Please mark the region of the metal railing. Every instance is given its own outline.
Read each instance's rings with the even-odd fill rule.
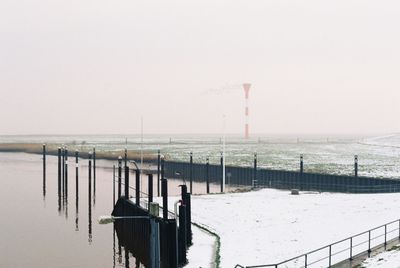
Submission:
[[[387,243],[394,240],[400,239],[400,219],[399,219],[374,228],[339,241],[295,257],[283,261],[278,263],[257,265],[243,266],[238,264],[234,267],[241,268],[282,267],[288,268],[291,267],[301,268],[314,267],[330,267],[343,261],[352,260],[353,258],[362,254],[367,254],[368,258],[374,248],[382,247],[383,245],[386,250]]]

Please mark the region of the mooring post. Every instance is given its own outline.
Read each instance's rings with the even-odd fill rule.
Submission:
[[[187,227],[186,220],[186,206],[182,203],[179,207],[179,223],[178,236],[179,238],[178,243],[179,255],[178,253],[179,263],[183,264],[187,262],[186,254],[187,250],[187,234],[186,225]]]
[[[75,152],[75,165],[76,163],[75,170],[76,176],[75,180],[76,192],[76,197],[78,197],[79,185],[78,181],[79,175],[79,153],[77,149]]]
[[[355,155],[354,158],[354,165],[355,177],[358,177],[358,155]]]
[[[121,190],[122,174],[122,158],[120,155],[118,158],[118,200],[121,196]]]
[[[47,195],[46,194],[46,144],[43,144],[43,196]]]
[[[160,161],[161,157],[160,150],[158,150],[157,161],[157,196],[160,197]]]
[[[257,181],[258,183],[257,178],[257,153],[254,153],[254,158],[253,173],[253,182],[252,184],[253,188],[257,187]]]
[[[140,170],[138,169],[136,169],[136,176],[135,189],[135,193],[136,205],[140,207]]]
[[[168,183],[164,176],[164,160],[162,157],[161,162],[161,181],[163,205],[163,219],[167,220],[168,218]]]
[[[303,154],[301,154],[300,157],[300,174],[303,174],[304,168],[303,158]]]
[[[224,168],[223,163],[223,152],[221,152],[220,159],[221,172],[220,176],[221,174],[220,183],[220,191],[222,194],[224,190],[223,179],[224,170],[222,169]]]
[[[207,156],[206,161],[206,193],[208,194],[210,193],[209,184],[209,159]]]
[[[58,147],[58,194],[60,197],[61,193],[61,147]]]
[[[68,194],[68,150],[66,146],[65,151],[65,196],[69,195]]]
[[[153,174],[149,173],[151,174],[148,174],[148,194],[149,208],[150,210],[150,203],[153,202]]]
[[[193,152],[190,152],[190,164],[189,171],[190,187],[190,192],[192,195],[193,191]]]
[[[96,192],[96,150],[94,146],[93,151],[93,193],[95,196]]]
[[[125,190],[125,198],[128,199],[129,199],[129,168],[127,165],[125,168],[125,186],[124,184],[125,188],[124,186]]]

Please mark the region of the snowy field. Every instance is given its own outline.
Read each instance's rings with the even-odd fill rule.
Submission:
[[[228,194],[205,195],[192,197],[192,220],[205,226],[217,233],[221,238],[221,267],[233,267],[237,264],[248,265],[275,263],[291,258],[386,223],[400,218],[400,194],[349,194],[301,192],[299,196],[292,195],[287,191],[264,189],[255,192]],[[329,252],[326,250],[314,258],[320,258]],[[303,264],[302,259],[292,266],[299,267]],[[340,250],[349,245],[345,244],[333,250]],[[170,210],[173,206],[174,198],[170,198]],[[187,267],[198,267],[192,263]],[[327,265],[321,262],[320,266]],[[366,237],[362,237],[359,242]]]
[[[392,250],[378,254],[378,255],[363,262],[362,266],[360,267],[367,268],[371,268],[375,267],[384,268],[400,268],[400,253],[399,249],[395,249],[397,250]]]

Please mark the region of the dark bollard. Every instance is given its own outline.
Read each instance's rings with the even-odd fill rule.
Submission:
[[[257,187],[257,181],[258,183],[257,178],[257,153],[255,153],[254,156],[253,174],[253,182],[252,184],[253,188]]]
[[[207,156],[206,161],[206,193],[208,194],[210,193],[209,182],[209,159]]]
[[[223,158],[223,152],[221,152],[220,160],[221,172],[220,186],[220,190],[222,194],[224,190],[224,186],[223,183],[224,185],[223,178],[224,171],[223,168],[224,168],[223,163],[224,159]]]
[[[168,219],[168,184],[167,179],[164,178],[164,160],[162,157],[161,162],[161,184],[162,190],[161,188],[162,193],[163,205],[163,219]]]
[[[58,195],[61,195],[61,149],[62,148],[58,147]]]
[[[122,193],[121,192],[122,173],[122,158],[120,155],[118,158],[118,195],[117,195],[119,200],[119,197],[120,199]]]
[[[160,197],[160,158],[161,160],[160,150],[158,150],[157,163],[157,196]]]
[[[303,158],[303,154],[301,154],[300,157],[300,174],[303,174],[304,169]]]
[[[93,193],[95,197],[96,191],[96,152],[94,147],[93,150]]]
[[[179,217],[178,242],[179,254],[178,252],[179,264],[183,264],[187,263],[187,235],[186,225],[187,227],[186,220],[186,206],[183,204],[179,206]]]
[[[43,144],[43,196],[47,195],[46,194],[46,144]]]
[[[150,203],[154,202],[153,201],[153,174],[148,174],[148,208],[150,212]]]
[[[189,172],[190,186],[190,192],[192,195],[193,191],[193,154],[194,153],[190,152],[190,168]]]
[[[65,170],[65,187],[64,185],[65,192],[65,196],[68,196],[68,150],[69,149],[65,148],[65,168],[64,166]]]
[[[136,205],[140,207],[140,170],[138,169],[136,169],[136,173],[135,190],[135,197]]]
[[[76,163],[75,170],[76,175],[75,182],[76,190],[76,194],[78,193],[79,185],[78,180],[79,182],[79,153],[77,149],[75,152],[75,165]]]
[[[125,188],[124,186],[125,190],[125,198],[128,199],[129,199],[129,168],[127,165],[125,168],[125,186],[124,184]]]
[[[355,169],[354,168],[355,173],[355,177],[358,177],[358,155],[355,155],[354,158],[354,167]]]

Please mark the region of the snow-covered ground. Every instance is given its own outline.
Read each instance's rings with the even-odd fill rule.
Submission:
[[[285,260],[351,236],[399,218],[400,204],[400,194],[357,194],[321,193],[301,192],[299,196],[292,195],[287,191],[283,191],[271,189],[264,189],[259,191],[243,193],[206,195],[192,197],[192,221],[206,226],[218,234],[221,239],[221,267],[233,267],[237,264],[250,265],[273,263]],[[314,256],[309,256],[309,263],[328,254],[328,250],[319,252]],[[347,244],[333,247],[331,252],[336,252],[349,246]],[[367,243],[353,250],[353,253],[367,249]],[[365,235],[354,241],[354,245],[369,238]],[[337,255],[332,259],[347,258],[348,253],[344,252],[341,256]],[[171,197],[169,208],[173,209],[173,203],[178,197]],[[299,259],[293,266],[302,266],[303,260]],[[327,263],[321,262],[312,267],[323,266]],[[398,225],[388,227],[388,232],[392,229],[397,228]],[[378,232],[372,235],[382,234]],[[376,238],[375,242],[380,242]]]
[[[393,250],[387,251],[377,255],[375,257],[368,259],[364,261],[361,267],[366,268],[371,268],[375,267],[384,268],[400,268],[400,253],[399,249],[395,249]]]
[[[197,268],[202,267],[204,268],[209,267],[213,267],[214,260],[215,246],[216,240],[215,238],[199,228],[192,225],[193,241],[192,239],[193,245],[189,249],[187,255],[188,261],[188,265],[185,267],[190,267]]]

